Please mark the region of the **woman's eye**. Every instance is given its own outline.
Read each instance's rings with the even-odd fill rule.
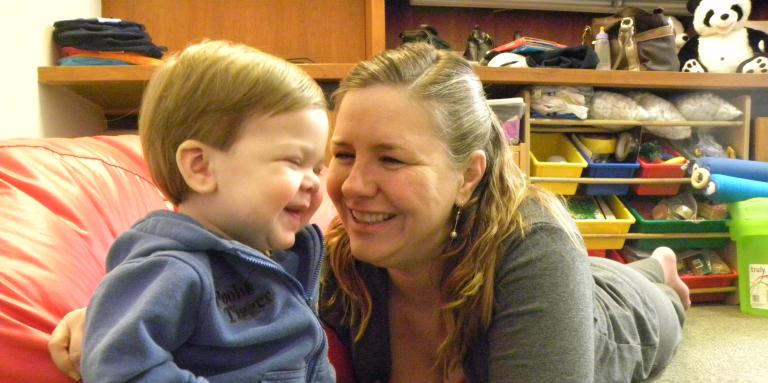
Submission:
[[[393,157],[390,157],[386,156],[381,158],[383,162],[397,163],[401,163],[403,162]]]
[[[397,167],[401,166],[405,164],[404,162],[396,158],[387,156],[385,156],[380,159],[380,161],[384,163],[385,166],[392,167]]]
[[[334,159],[343,160],[349,160],[354,159],[354,155],[352,153],[342,152],[336,152],[338,153],[333,153],[333,157]]]

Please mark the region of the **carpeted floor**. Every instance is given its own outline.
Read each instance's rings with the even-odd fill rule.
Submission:
[[[699,383],[703,382],[724,383],[761,383],[768,382],[768,317],[756,317],[740,313],[738,305],[710,304],[695,304],[689,311],[684,330],[684,338],[671,365],[650,382]]]

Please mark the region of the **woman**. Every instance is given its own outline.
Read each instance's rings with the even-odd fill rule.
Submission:
[[[681,339],[685,310],[690,304],[687,289],[677,275],[674,252],[666,248],[657,249],[650,258],[626,266],[607,260],[588,257],[576,228],[557,196],[528,183],[513,163],[498,121],[486,104],[482,86],[465,59],[420,43],[389,51],[357,66],[341,85],[334,97],[337,111],[326,188],[340,216],[326,233],[330,267],[323,289],[322,319],[334,329],[349,351],[358,382],[473,382],[498,381],[547,382],[631,381],[644,379],[666,367]],[[73,336],[80,336],[77,317],[63,320],[60,328],[74,327]],[[54,358],[62,359],[62,348],[51,347]]]
[[[513,163],[499,124],[486,104],[482,88],[469,63],[451,54],[422,45],[396,49],[357,66],[343,82],[333,98],[338,110],[330,151],[327,188],[341,219],[326,233],[331,272],[324,288],[327,306],[322,315],[350,348],[358,381],[428,382],[433,381],[501,381],[546,382],[626,381],[645,378],[667,364],[680,339],[685,307],[688,303],[687,289],[676,273],[674,254],[668,249],[657,249],[653,258],[628,267],[601,259],[589,259],[569,215],[555,196],[527,183]],[[681,295],[663,284],[667,280]]]

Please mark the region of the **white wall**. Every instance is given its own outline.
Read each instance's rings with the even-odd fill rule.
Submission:
[[[104,129],[105,123],[98,107],[62,87],[48,86],[39,86],[37,80],[37,67],[55,65],[55,52],[52,37],[53,23],[58,20],[99,17],[101,13],[101,0],[27,0],[21,1],[1,0],[0,7],[2,18],[0,25],[0,36],[4,36],[0,68],[0,138],[81,136],[98,133]]]

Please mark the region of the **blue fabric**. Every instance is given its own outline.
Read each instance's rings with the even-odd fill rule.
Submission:
[[[298,233],[295,246],[290,250],[276,253],[271,258],[238,242],[223,239],[206,230],[190,217],[169,211],[160,211],[152,213],[118,238],[110,250],[107,260],[108,273],[88,306],[82,368],[85,382],[171,382],[213,381],[222,382],[268,381],[332,382],[335,377],[328,359],[327,341],[316,312],[320,266],[324,258],[324,249],[319,228],[311,226]],[[292,265],[288,271],[283,264]]]
[[[118,66],[133,65],[131,64],[120,60],[100,58],[82,57],[66,57],[58,60],[58,65],[63,66]]]

